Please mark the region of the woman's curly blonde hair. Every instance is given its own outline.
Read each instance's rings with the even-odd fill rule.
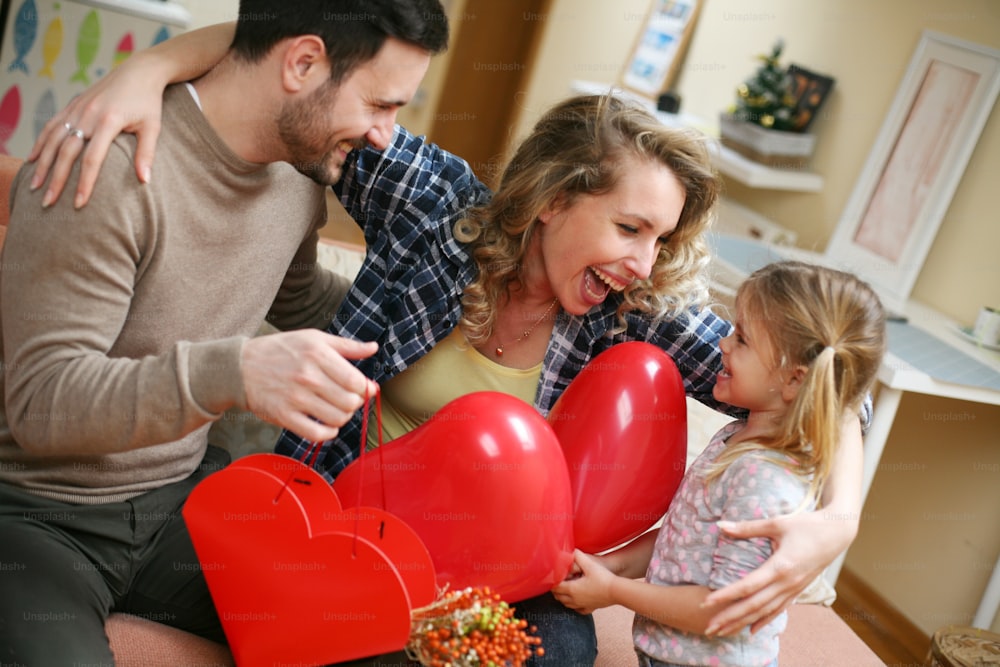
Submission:
[[[638,159],[655,161],[669,167],[687,194],[677,226],[661,249],[648,279],[631,283],[617,312],[622,327],[626,311],[639,311],[655,317],[668,317],[707,303],[709,250],[703,234],[710,224],[721,188],[720,180],[711,165],[706,139],[700,133],[665,126],[644,108],[612,95],[585,95],[570,98],[548,110],[509,160],[490,204],[475,209],[455,225],[455,237],[468,245],[478,269],[477,278],[464,289],[462,327],[471,343],[480,344],[492,335],[499,304],[509,296],[509,289],[520,283],[524,258],[541,213],[559,198],[568,207],[581,194],[598,195],[612,191],[622,176],[623,168]]]

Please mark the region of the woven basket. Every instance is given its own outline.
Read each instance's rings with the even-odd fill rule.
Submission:
[[[937,630],[932,637],[930,652],[926,661],[929,667],[977,667],[1000,666],[1000,635],[973,627],[949,625]]]

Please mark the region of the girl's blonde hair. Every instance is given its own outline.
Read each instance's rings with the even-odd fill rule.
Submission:
[[[818,499],[831,469],[839,438],[841,420],[852,411],[857,411],[873,384],[886,347],[885,316],[881,301],[869,285],[851,274],[815,265],[790,261],[771,264],[756,271],[741,285],[737,293],[737,308],[744,320],[759,325],[755,330],[770,343],[776,369],[792,369],[804,365],[807,370],[799,390],[776,434],[753,442],[742,442],[726,449],[717,461],[713,476],[720,473],[728,463],[747,451],[764,447],[786,453],[799,465],[795,472],[805,477],[811,475],[809,499]]]
[[[660,317],[675,315],[691,307],[708,303],[707,265],[710,257],[704,234],[710,223],[722,185],[712,167],[705,138],[700,133],[666,127],[643,108],[611,95],[574,96],[552,108],[541,118],[507,164],[498,187],[489,204],[471,211],[468,217],[455,225],[455,238],[470,245],[479,275],[464,289],[462,327],[474,346],[491,336],[499,304],[520,281],[524,257],[542,211],[558,200],[570,206],[580,194],[597,195],[613,191],[630,159],[659,162],[672,170],[687,194],[677,227],[659,252],[649,279],[628,286],[618,310],[619,323],[623,325],[625,312],[636,310]]]

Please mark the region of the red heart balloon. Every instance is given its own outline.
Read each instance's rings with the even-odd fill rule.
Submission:
[[[613,346],[590,361],[570,384],[550,411],[548,420],[562,445],[568,468],[573,496],[574,540],[576,547],[586,552],[597,553],[621,544],[637,536],[655,524],[665,514],[685,472],[687,445],[686,402],[683,381],[672,359],[658,347],[644,342],[628,342]]]
[[[285,456],[262,454],[243,458],[202,481],[190,495],[182,511],[234,657],[239,665],[325,664],[401,650],[410,636],[410,608],[429,604],[435,597],[435,578],[429,554],[413,531],[398,519],[374,507],[344,510],[329,484],[313,470]]]
[[[344,504],[381,505],[384,496],[386,509],[412,527],[431,553],[439,585],[459,589],[471,586],[488,586],[512,603],[546,592],[566,576],[572,560],[572,523],[570,485],[562,450],[549,424],[527,402],[499,392],[475,392],[451,401],[420,427],[386,444],[349,465],[337,476],[333,487]]]

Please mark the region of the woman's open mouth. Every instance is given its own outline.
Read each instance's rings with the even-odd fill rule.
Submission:
[[[584,288],[588,296],[592,299],[598,302],[602,302],[611,291],[623,291],[628,284],[616,279],[607,273],[596,267],[588,267],[585,272],[584,279]]]

